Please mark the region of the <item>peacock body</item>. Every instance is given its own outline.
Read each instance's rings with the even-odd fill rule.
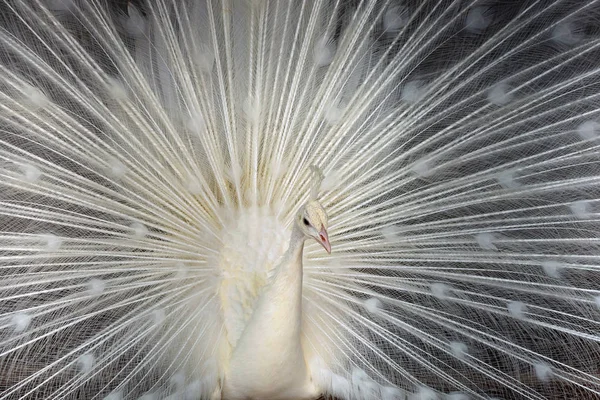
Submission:
[[[316,399],[320,397],[390,400],[600,398],[600,202],[600,91],[599,1],[474,1],[320,0],[311,1],[213,0],[154,1],[113,4],[97,0],[1,0],[0,19],[0,397],[8,399]]]

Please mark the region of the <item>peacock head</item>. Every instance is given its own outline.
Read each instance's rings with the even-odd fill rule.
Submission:
[[[298,224],[301,230],[305,235],[307,237],[312,237],[325,248],[328,253],[331,253],[331,246],[328,238],[327,227],[328,218],[323,206],[316,200],[310,200],[304,207],[298,215]]]

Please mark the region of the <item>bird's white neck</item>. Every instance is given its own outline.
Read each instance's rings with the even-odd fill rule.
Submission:
[[[232,353],[228,372],[225,382],[225,393],[228,398],[284,399],[293,398],[313,398],[314,390],[309,381],[307,368],[302,345],[302,287],[303,273],[302,260],[305,237],[298,226],[294,224],[288,249],[264,289],[257,302],[252,315]]]
[[[268,308],[275,310],[275,308],[283,307],[281,311],[286,312],[288,316],[290,333],[294,338],[299,340],[300,334],[302,311],[303,255],[304,242],[306,238],[297,225],[298,224],[294,224],[290,240],[289,248],[284,255],[280,264],[276,267],[270,280],[265,289],[265,291],[261,297],[268,299],[269,303]],[[262,312],[267,311],[264,307],[260,309],[263,302],[259,301],[253,315],[259,318]],[[278,304],[273,304],[274,299],[278,299]]]
[[[300,337],[302,306],[302,289],[303,271],[302,262],[305,237],[296,224],[294,224],[288,249],[277,266],[259,299],[242,336],[252,335],[254,329],[258,329],[257,334],[263,335],[271,333],[280,338],[286,338],[284,343],[300,342]],[[276,327],[277,333],[273,332]]]

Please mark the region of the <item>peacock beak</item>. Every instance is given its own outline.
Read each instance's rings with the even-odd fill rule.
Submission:
[[[331,245],[329,241],[328,236],[326,229],[323,226],[320,232],[319,231],[319,236],[318,240],[319,242],[325,249],[330,255],[331,251]]]

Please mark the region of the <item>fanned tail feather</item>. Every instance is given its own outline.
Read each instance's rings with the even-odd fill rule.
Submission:
[[[152,1],[115,10],[98,1],[3,1],[0,8],[0,392],[4,398],[210,398],[220,383],[228,342],[219,288],[230,276],[221,261],[252,240],[232,230],[242,209],[277,220],[263,238],[284,238],[298,207],[312,196],[311,165],[323,170],[319,199],[329,214],[333,253],[326,256],[316,243],[307,243],[304,262],[303,337],[313,381],[327,395],[350,399],[507,398],[600,398],[600,303],[599,272],[600,146],[600,35],[595,25],[600,11],[598,1],[517,1],[509,6],[485,1],[179,1]],[[263,283],[281,250],[274,245],[250,260],[266,260],[251,278]],[[250,305],[258,293],[232,285],[231,296]],[[234,309],[231,318],[246,319],[245,309]],[[251,223],[243,232],[262,237]]]

